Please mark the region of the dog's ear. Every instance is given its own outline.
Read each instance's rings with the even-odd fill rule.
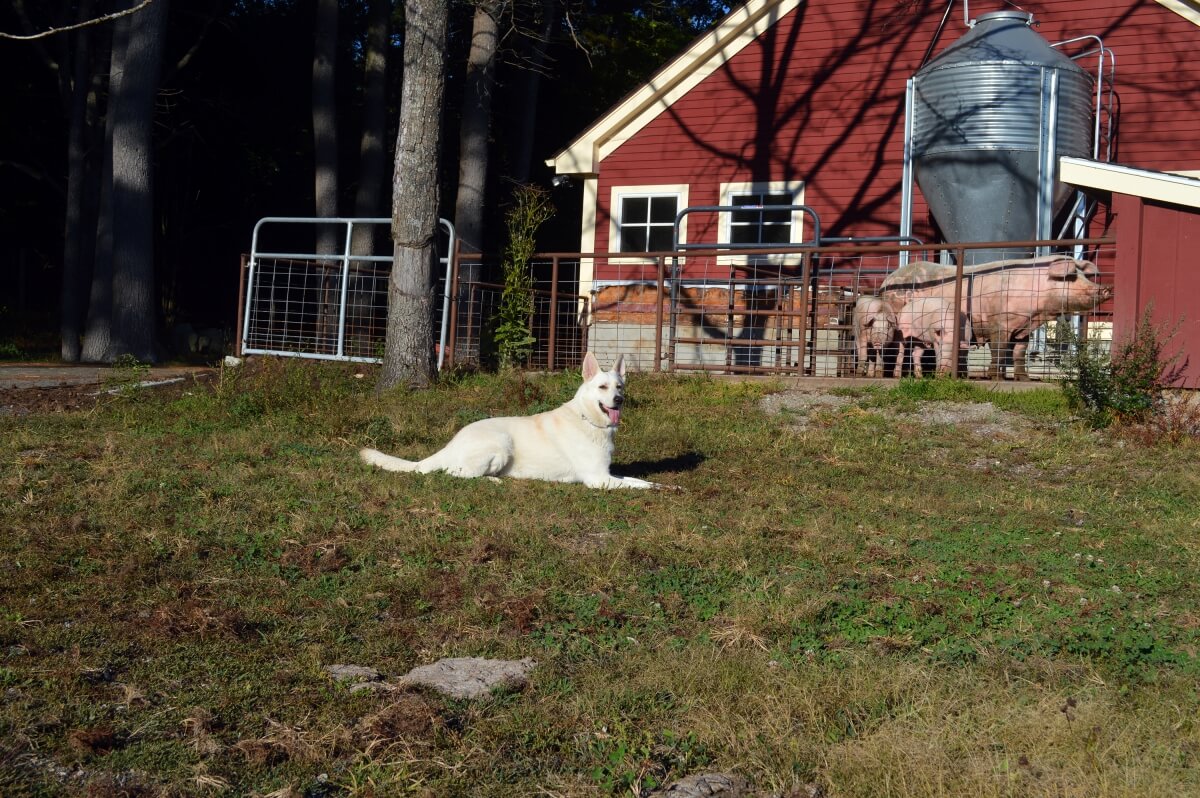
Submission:
[[[623,354],[618,356],[618,357],[613,366],[612,370],[616,372],[622,380],[624,379],[626,374],[626,369]]]
[[[583,360],[582,373],[583,379],[586,383],[601,371],[597,360],[592,352],[587,352]]]

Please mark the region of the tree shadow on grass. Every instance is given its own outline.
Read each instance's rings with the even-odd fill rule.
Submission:
[[[621,475],[642,478],[655,474],[690,471],[695,469],[707,459],[703,454],[696,452],[689,452],[672,457],[655,460],[642,460],[626,463],[620,463],[614,464],[613,470]]]

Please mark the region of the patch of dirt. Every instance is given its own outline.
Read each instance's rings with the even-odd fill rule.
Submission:
[[[50,387],[0,388],[0,416],[15,416],[84,410],[94,408],[100,400],[97,394],[97,386],[83,386],[62,385]]]
[[[760,405],[765,412],[772,413],[777,413],[787,410],[798,411],[802,412],[820,408],[845,406],[853,403],[853,398],[846,396],[818,392],[800,391],[786,391],[767,395],[761,400]]]
[[[922,403],[917,412],[898,412],[889,410],[860,408],[852,397],[818,392],[793,390],[768,395],[760,401],[760,407],[766,412],[773,414],[788,413],[794,417],[788,425],[793,429],[802,430],[808,427],[813,416],[821,411],[855,408],[865,412],[874,412],[895,420],[927,426],[938,425],[952,425],[979,437],[995,439],[1019,438],[1027,435],[1033,426],[1029,420],[1018,414],[1003,410],[990,403],[933,401]]]
[[[951,425],[964,429],[977,436],[995,439],[1000,438],[1021,437],[1033,427],[1028,419],[1018,414],[1003,410],[990,403],[956,402],[925,402],[917,413],[887,413],[891,417],[924,425]]]
[[[803,430],[808,428],[813,415],[823,410],[848,407],[854,403],[851,397],[820,392],[802,391],[793,390],[766,395],[760,402],[760,407],[769,414],[786,414],[790,417],[788,427],[794,430]]]
[[[240,609],[223,606],[215,600],[199,597],[183,597],[178,600],[173,600],[160,606],[141,621],[142,628],[153,634],[171,638],[196,637],[203,639],[226,638],[245,640],[255,637],[261,631],[261,625],[248,619]]]
[[[117,397],[112,391],[117,388],[114,384],[104,384],[108,369],[100,368],[4,365],[0,367],[0,417],[90,410]],[[197,383],[211,381],[215,372],[210,368],[176,367],[155,367],[148,372],[143,386],[126,386],[124,390],[143,395],[172,398],[196,387]]]
[[[372,714],[361,718],[352,730],[355,737],[367,750],[400,742],[427,739],[442,723],[435,706],[422,695],[407,692]]]
[[[576,554],[592,554],[602,551],[613,536],[612,531],[598,529],[578,533],[580,534],[568,537],[555,538],[555,542],[566,550]]]

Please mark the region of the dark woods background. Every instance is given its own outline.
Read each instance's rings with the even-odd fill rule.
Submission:
[[[0,357],[59,356],[63,320],[77,319],[81,335],[91,317],[111,311],[113,344],[82,358],[106,361],[123,354],[160,359],[171,357],[171,331],[181,326],[233,328],[240,254],[249,250],[252,225],[263,216],[315,216],[313,62],[318,0],[155,0],[161,4],[161,71],[146,104],[145,149],[113,144],[105,136],[114,54],[123,52],[130,66],[124,92],[146,74],[147,40],[157,28],[146,23],[146,9],[120,20],[25,41],[0,39]],[[539,249],[575,250],[578,246],[579,186],[551,187],[546,159],[728,11],[728,5],[708,0],[509,0],[499,13],[499,48],[495,64],[481,248],[495,254],[503,244],[503,212],[517,183],[530,183],[550,189],[557,214],[542,230]],[[364,107],[364,72],[369,0],[339,0],[336,44],[337,207],[340,215],[355,215]],[[448,36],[440,215],[453,221],[459,169],[459,134],[475,4],[452,1]],[[0,33],[28,36],[136,6],[135,0],[0,0]],[[390,187],[402,74],[404,2],[391,2],[387,55],[383,190],[371,215],[391,216]],[[102,243],[114,232],[124,242],[138,237],[124,228],[137,213],[102,191],[106,152],[148,170],[148,184],[124,201],[148,203],[147,253]],[[76,115],[77,178],[69,170],[73,108]],[[123,114],[115,129],[136,128],[140,122]],[[140,321],[152,339],[125,328]],[[141,258],[149,265],[141,272],[127,267]]]

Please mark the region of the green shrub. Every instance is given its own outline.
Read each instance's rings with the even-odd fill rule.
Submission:
[[[514,193],[514,204],[506,214],[508,237],[503,260],[504,286],[491,337],[496,347],[501,369],[520,366],[529,357],[536,339],[530,334],[529,325],[534,310],[533,289],[528,263],[535,250],[537,229],[555,212],[546,191],[534,186],[519,186]]]
[[[1179,354],[1167,358],[1163,353],[1179,326],[1167,332],[1151,323],[1152,308],[1147,308],[1133,334],[1110,354],[1103,351],[1099,342],[1079,340],[1071,333],[1072,345],[1064,362],[1063,391],[1072,409],[1083,414],[1091,425],[1098,428],[1108,427],[1116,422],[1127,424],[1143,423],[1162,412],[1164,405],[1164,391],[1179,382],[1183,367],[1177,365]]]

